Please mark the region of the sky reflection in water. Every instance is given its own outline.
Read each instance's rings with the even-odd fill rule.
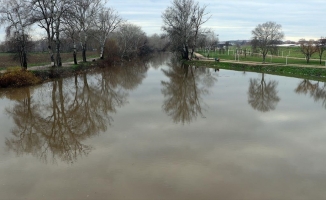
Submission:
[[[135,63],[128,67],[119,66],[41,85],[35,87],[0,91],[1,126],[0,137],[0,199],[321,199],[325,198],[326,172],[325,167],[326,145],[325,128],[324,124],[326,91],[324,83],[255,73],[247,73],[223,70],[217,71],[178,64],[167,56],[162,55],[148,63]]]

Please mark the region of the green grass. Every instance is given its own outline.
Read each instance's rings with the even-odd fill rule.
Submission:
[[[49,65],[50,63],[50,57],[48,53],[44,52],[45,53],[40,52],[38,53],[30,53],[28,57],[28,67],[38,66]],[[0,53],[0,69],[6,69],[7,67],[20,66],[20,65],[19,61],[17,61],[13,60],[13,55],[15,54],[7,53]],[[67,52],[69,53],[61,53],[62,62],[64,63],[73,61],[73,57],[72,52]],[[99,57],[99,53],[95,51],[88,51],[87,53],[86,51],[87,59],[89,59]],[[78,60],[82,60],[82,56],[80,51],[77,54],[77,58]]]
[[[325,52],[323,56],[322,64],[319,63],[319,59],[315,57],[311,58],[312,59],[318,59],[316,60],[312,60],[311,59],[309,63],[307,63],[302,53],[298,52],[297,53],[299,47],[290,47],[296,50],[296,52],[292,51],[292,55],[286,59],[286,57],[287,56],[281,57],[283,56],[272,56],[268,55],[266,58],[266,63],[271,63],[286,64],[286,60],[288,64],[307,65],[318,65],[325,66],[326,54]],[[229,54],[230,54],[229,56],[227,51],[225,54],[220,54],[217,50],[216,52],[212,51],[208,52],[200,51],[198,53],[202,54],[202,55],[207,57],[208,54],[210,58],[214,58],[217,57],[221,59],[231,60],[235,60],[235,57],[234,52],[230,51]],[[262,56],[256,55],[248,55],[248,53],[245,57],[245,55],[240,55],[239,60],[242,61],[262,62]],[[238,60],[238,56],[236,59]]]
[[[217,62],[197,61],[188,61],[188,63],[197,66],[202,66],[211,68],[224,69],[239,71],[254,72],[285,76],[290,77],[301,78],[320,81],[326,82],[326,68],[299,67],[289,66],[281,66],[259,65],[255,65],[236,63],[221,63]]]
[[[283,53],[283,57],[286,57],[287,55],[291,57],[303,58],[304,60],[305,56],[302,53],[300,49],[300,47],[279,47],[277,52],[275,56],[282,56],[282,51]],[[251,46],[247,46],[249,45],[240,47],[240,49],[246,49],[251,51]],[[312,59],[319,59],[318,53],[314,53],[316,54],[313,54]],[[237,49],[237,47],[235,46],[230,46],[229,49],[233,51]],[[326,53],[325,51],[322,57],[322,60],[326,60]]]

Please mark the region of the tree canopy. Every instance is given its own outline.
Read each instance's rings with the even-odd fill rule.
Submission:
[[[189,58],[189,49],[191,49],[191,56],[195,48],[197,40],[200,32],[203,32],[202,26],[209,18],[204,17],[208,14],[205,12],[206,6],[201,7],[198,2],[194,2],[193,0],[173,0],[172,5],[167,8],[162,15],[163,23],[162,30],[169,36],[172,46],[172,50],[181,54],[182,58],[188,60]]]
[[[258,24],[256,28],[252,31],[252,37],[253,35],[252,41],[252,45],[254,49],[256,49],[260,50],[263,57],[263,62],[265,62],[266,56],[268,52],[273,51],[284,37],[284,33],[282,31],[282,27],[281,25],[270,21],[262,24]]]

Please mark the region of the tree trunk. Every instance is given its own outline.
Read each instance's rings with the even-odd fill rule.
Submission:
[[[265,54],[264,52],[262,53],[263,59],[263,63],[267,62],[266,61],[266,59],[267,51]]]
[[[27,70],[27,56],[25,50],[25,48],[24,48],[22,56],[23,60],[23,64],[22,62],[23,66],[23,69],[26,70]]]
[[[52,67],[55,67],[55,63],[54,56],[52,49],[52,48],[49,44],[48,49],[50,56],[51,63]]]
[[[48,39],[48,51],[50,55],[51,63],[52,67],[55,67],[55,62],[52,46],[52,41],[49,37]]]
[[[76,45],[74,40],[73,43],[73,54],[74,64],[77,65],[78,63],[77,62],[77,58]]]
[[[23,42],[22,40],[21,53],[20,55],[21,59],[21,65],[23,69],[23,70],[27,70],[27,60],[26,45],[25,37],[24,34],[22,38]]]
[[[57,38],[56,56],[56,62],[58,67],[61,67],[62,65],[61,57],[60,52],[60,40],[59,42]]]
[[[57,52],[56,59],[58,68],[59,67],[63,66],[62,65],[61,57],[60,52]]]
[[[104,47],[105,46],[101,45],[101,49],[100,52],[101,50],[100,55],[100,59],[104,59]]]
[[[189,50],[187,45],[184,45],[183,54],[182,55],[182,59],[187,60],[189,60]]]
[[[60,23],[58,21],[58,24],[56,26],[56,63],[58,67],[61,67],[62,65],[61,57],[60,52],[61,45],[60,38],[60,34],[59,27]]]
[[[77,65],[78,64],[77,61],[77,55],[75,49],[73,53],[74,64]]]
[[[82,52],[83,62],[87,62],[86,55],[86,43],[84,43],[82,47]]]
[[[195,48],[192,48],[191,51],[191,55],[190,59],[193,59],[193,55],[195,50]]]

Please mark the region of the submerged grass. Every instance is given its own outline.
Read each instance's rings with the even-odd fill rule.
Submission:
[[[224,63],[226,62],[220,63],[215,62],[199,61],[188,61],[188,64],[191,64],[197,66],[202,66],[211,68],[222,69],[226,69],[238,71],[254,72],[265,73],[269,74],[285,76],[289,77],[302,78],[320,81],[326,82],[326,68],[301,67],[289,66],[282,66],[260,65],[254,65],[239,63]]]

